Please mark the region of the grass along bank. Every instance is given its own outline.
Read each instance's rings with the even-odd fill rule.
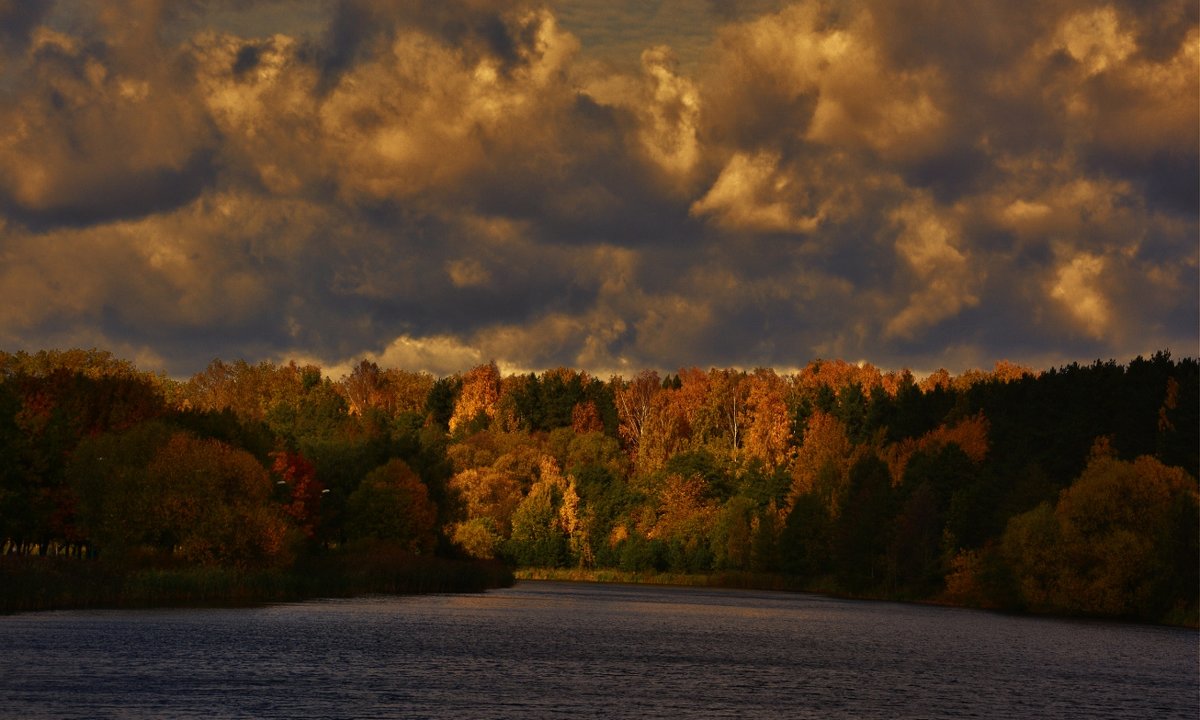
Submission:
[[[513,584],[513,573],[501,563],[411,555],[333,553],[283,569],[255,570],[198,566],[130,568],[95,560],[18,556],[0,557],[0,613],[91,608],[198,607],[231,607],[332,597],[351,597],[369,594],[408,594],[477,592]]]
[[[651,571],[628,571],[606,568],[521,568],[514,571],[515,580],[540,580],[607,583],[644,584],[671,586],[790,591],[795,592],[826,592],[825,588],[815,588],[810,584],[803,584],[795,578],[779,574],[726,571],[703,574],[678,573]]]

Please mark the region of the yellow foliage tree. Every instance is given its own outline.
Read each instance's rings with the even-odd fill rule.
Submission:
[[[1047,504],[1010,520],[1001,547],[1013,570],[1023,600],[1034,609],[1112,616],[1133,616],[1159,620],[1181,596],[1176,587],[1180,576],[1194,575],[1199,561],[1196,548],[1198,501],[1196,480],[1180,468],[1166,466],[1153,457],[1143,456],[1131,462],[1119,460],[1100,443],[1080,478],[1062,493],[1053,510]],[[1195,613],[1196,583],[1182,589],[1192,597],[1190,612]]]
[[[511,472],[488,467],[464,470],[451,477],[450,486],[464,502],[466,517],[471,518],[491,517],[499,528],[507,528],[513,510],[520,501],[522,484],[520,479]]]

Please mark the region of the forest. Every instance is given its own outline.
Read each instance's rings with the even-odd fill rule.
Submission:
[[[797,372],[691,368],[602,379],[567,368],[504,376],[493,362],[447,378],[362,362],[336,380],[315,366],[215,360],[187,381],[149,373],[103,350],[0,353],[0,571],[19,592],[38,593],[37,581],[11,582],[40,562],[55,562],[56,572],[86,576],[100,568],[185,568],[313,575],[313,568],[353,566],[362,576],[432,559],[513,568],[609,569],[635,574],[672,573],[709,576],[714,583],[759,583],[859,597],[899,599],[1027,612],[1118,618],[1196,626],[1200,588],[1200,365],[1164,351],[1121,364],[1113,360],[1035,370],[1000,361],[992,370],[923,376],[837,360],[814,360]]]

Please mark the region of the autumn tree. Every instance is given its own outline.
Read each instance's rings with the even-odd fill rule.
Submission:
[[[585,400],[572,407],[571,425],[572,429],[576,434],[599,433],[604,432],[604,423],[595,402],[591,400]]]
[[[706,481],[701,476],[670,474],[667,478],[650,512],[643,516],[639,529],[647,539],[660,541],[665,545],[669,566],[673,571],[694,572],[711,569],[713,561],[711,534],[718,512],[716,504],[710,499]]]
[[[264,380],[267,365],[253,366],[243,360],[227,363],[220,359],[214,359],[205,369],[192,377],[185,386],[184,394],[188,406],[196,409],[217,411],[229,409],[243,420],[261,420],[265,417],[271,392]]]
[[[977,464],[983,463],[987,456],[990,448],[989,432],[990,423],[981,411],[951,424],[942,424],[918,438],[907,438],[888,447],[883,454],[889,466],[894,484],[900,484],[905,476],[908,464],[915,453],[922,452],[929,454],[935,454],[948,445],[952,444],[958,448],[972,461]]]
[[[745,378],[744,383],[747,387],[744,405],[745,428],[744,451],[748,458],[755,459],[772,468],[781,465],[788,459],[792,435],[791,421],[788,410],[785,382],[770,369],[759,369]]]
[[[799,497],[810,492],[819,491],[825,495],[831,514],[835,514],[840,505],[841,479],[849,468],[852,447],[841,422],[831,415],[817,410],[809,418],[806,425],[803,444],[799,447],[792,462],[792,483],[785,506],[789,512]],[[833,478],[833,483],[818,483],[820,477]]]
[[[614,389],[613,395],[619,418],[619,435],[632,456],[636,457],[645,438],[653,429],[653,418],[655,398],[662,390],[659,375],[653,371],[644,371],[628,382],[616,377],[612,382]]]
[[[581,515],[580,502],[573,477],[562,475],[555,460],[545,455],[540,462],[539,477],[512,516],[512,536],[507,546],[509,555],[520,564],[547,567],[563,566],[574,560],[588,564],[591,552],[588,519]]]
[[[410,413],[422,416],[428,395],[435,381],[434,376],[426,372],[417,372],[394,368],[389,368],[384,371],[385,388],[387,395],[386,405],[393,414]]]
[[[494,361],[484,365],[477,366],[463,376],[461,389],[454,405],[454,411],[447,424],[451,433],[468,426],[474,429],[481,429],[487,426],[495,415],[500,393],[501,377],[497,366]]]
[[[315,539],[321,516],[321,505],[326,488],[317,478],[315,465],[300,453],[286,450],[278,450],[272,453],[272,471],[275,477],[280,478],[275,482],[286,488],[288,497],[284,500],[284,511],[307,538]]]
[[[377,364],[364,359],[355,366],[349,375],[342,378],[340,384],[347,400],[348,411],[352,414],[360,415],[372,408],[382,408],[389,411],[387,393],[387,380],[383,372]]]
[[[661,468],[666,461],[686,443],[687,426],[682,408],[674,402],[676,388],[664,389],[656,371],[645,371],[630,381],[614,379],[614,399],[620,420],[620,434],[638,473],[649,473]]]
[[[731,454],[735,454],[741,448],[743,440],[742,433],[747,420],[747,411],[746,404],[749,387],[745,381],[745,374],[732,370],[721,370],[710,373],[710,407],[715,415],[720,434],[726,439]]]
[[[374,412],[389,420],[403,413],[423,415],[427,397],[434,384],[434,378],[427,373],[406,371],[399,369],[382,369],[375,363],[364,359],[354,366],[350,374],[342,377],[337,386],[345,398],[349,414],[361,416]]]
[[[464,503],[465,517],[454,525],[451,531],[451,538],[473,557],[488,558],[495,557],[502,543],[511,536],[512,520],[514,512],[523,499],[521,479],[511,471],[486,466],[461,470],[451,478],[450,487]]]
[[[729,499],[720,509],[715,517],[711,533],[711,546],[714,568],[720,570],[742,570],[750,567],[752,558],[756,504],[750,499],[742,496],[736,496]]]

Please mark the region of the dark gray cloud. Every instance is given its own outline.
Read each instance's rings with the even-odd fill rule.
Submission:
[[[866,2],[634,3],[349,0],[303,6],[271,32],[271,14],[289,13],[287,3],[235,1],[213,4],[126,2],[75,14],[12,15],[0,111],[0,292],[12,299],[0,319],[0,347],[100,346],[179,375],[197,371],[213,357],[317,360],[336,372],[359,357],[444,374],[495,358],[507,370],[573,365],[602,373],[699,365],[796,367],[815,357],[867,360],[886,367],[966,369],[1005,358],[1034,365],[1171,350],[1194,355],[1197,346],[1199,141],[1200,32],[1191,2],[1109,3]]]
[[[50,0],[42,2],[24,2],[20,0],[0,0],[0,54],[17,55],[26,50],[31,32],[40,25],[53,8],[54,3]]]

